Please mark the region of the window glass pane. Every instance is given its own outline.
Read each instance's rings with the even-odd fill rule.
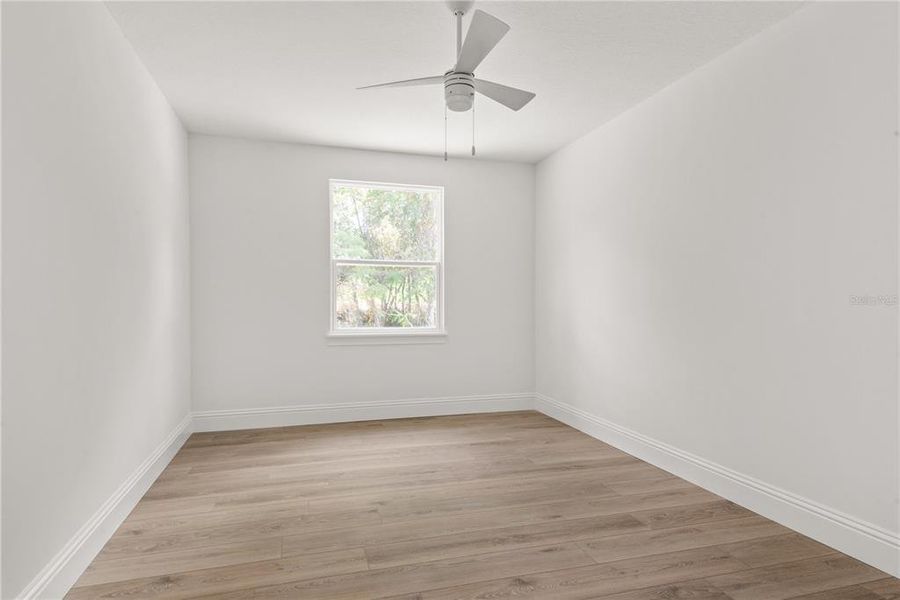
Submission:
[[[415,190],[368,188],[363,185],[335,184],[332,189],[333,258],[355,258],[385,260],[438,261],[439,235],[438,210],[440,199],[440,190]]]
[[[410,327],[435,328],[436,290],[436,268],[432,266],[419,266],[352,265],[335,263],[336,292],[336,317],[337,328],[361,328]]]

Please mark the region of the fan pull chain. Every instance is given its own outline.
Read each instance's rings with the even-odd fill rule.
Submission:
[[[472,144],[471,153],[473,157],[476,155],[475,145],[475,99],[473,92],[472,115]]]
[[[444,108],[445,125],[444,130],[444,160],[446,163],[448,159],[447,144],[447,107],[445,103]]]

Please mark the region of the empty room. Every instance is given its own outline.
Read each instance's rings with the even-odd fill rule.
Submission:
[[[0,258],[0,598],[12,600],[268,599],[324,600],[900,600],[900,246],[900,2],[886,1],[43,1],[2,1],[2,217]]]

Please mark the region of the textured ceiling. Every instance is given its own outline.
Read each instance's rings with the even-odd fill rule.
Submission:
[[[441,86],[357,91],[355,87],[372,83],[441,74],[452,65],[455,46],[453,20],[443,2],[108,2],[109,9],[190,131],[282,141],[430,154],[443,153],[444,110]],[[479,157],[534,162],[620,113],[797,9],[798,3],[764,2],[481,2],[476,6],[511,24],[511,30],[477,70],[479,77],[534,91],[538,96],[517,114],[484,98],[476,102],[477,145]],[[471,141],[471,114],[450,114],[449,143],[451,155],[467,156]]]

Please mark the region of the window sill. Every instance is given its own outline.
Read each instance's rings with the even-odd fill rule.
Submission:
[[[326,335],[328,345],[339,346],[382,345],[438,344],[446,343],[448,335],[443,331],[429,331],[425,332],[343,332],[339,333],[331,332]]]

